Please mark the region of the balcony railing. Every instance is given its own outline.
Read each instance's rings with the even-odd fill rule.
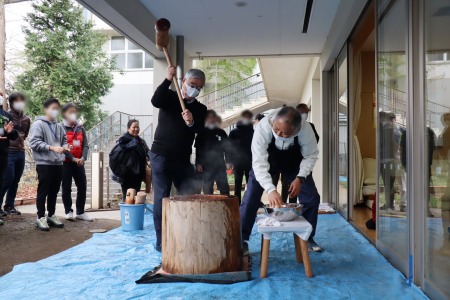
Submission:
[[[198,100],[209,108],[215,110],[218,114],[222,114],[226,111],[250,102],[266,95],[264,84],[260,73],[258,73],[242,80],[199,97]]]

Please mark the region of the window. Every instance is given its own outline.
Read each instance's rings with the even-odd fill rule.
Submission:
[[[119,69],[126,70],[153,69],[153,59],[150,55],[146,53],[138,46],[132,42],[120,36],[111,37],[111,41],[107,44],[109,52],[111,58],[115,58],[116,62],[116,67]]]

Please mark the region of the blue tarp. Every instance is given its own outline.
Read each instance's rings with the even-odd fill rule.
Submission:
[[[296,263],[293,239],[292,234],[276,234],[272,236],[268,279],[259,279],[260,238],[254,227],[249,247],[253,258],[252,281],[227,285],[195,283],[135,284],[135,280],[160,263],[160,254],[154,250],[155,237],[151,215],[146,215],[146,225],[144,231],[124,232],[119,228],[103,234],[96,234],[86,242],[55,255],[37,262],[18,265],[9,273],[0,278],[0,299],[7,299],[161,299],[403,299],[428,299],[416,286],[408,286],[403,275],[397,270],[363,237],[341,217],[336,215],[320,215],[316,241],[326,249],[323,253],[311,253],[311,260],[315,276],[309,279],[305,277],[303,266]]]

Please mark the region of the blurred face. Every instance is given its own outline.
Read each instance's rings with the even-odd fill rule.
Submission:
[[[217,118],[213,114],[209,114],[206,118],[205,121],[205,125],[215,125],[217,122]]]
[[[200,92],[203,88],[205,83],[204,81],[198,78],[195,78],[191,77],[188,79],[184,79],[183,82],[182,88],[184,95],[185,98],[189,100],[194,98],[198,96]]]
[[[294,133],[294,128],[290,125],[286,123],[283,119],[278,119],[274,121],[273,126],[272,128],[274,133],[278,136],[284,138],[288,138],[292,136],[295,132]]]
[[[248,114],[245,114],[241,116],[241,121],[244,125],[248,125],[252,123],[252,115]]]
[[[64,118],[71,124],[76,122],[77,120],[77,109],[74,107],[70,107],[64,114]]]
[[[25,107],[25,99],[21,98],[17,98],[12,104],[12,108],[17,111],[20,112],[24,111]]]
[[[139,123],[137,122],[133,122],[130,127],[129,129],[128,127],[128,133],[133,136],[135,137],[139,135],[140,130]]]
[[[306,107],[302,106],[298,108],[298,111],[302,114],[306,113],[307,115],[309,111],[310,110]]]
[[[52,103],[50,106],[45,109],[45,114],[48,119],[53,121],[56,120],[59,114],[60,110],[60,106],[56,103]]]

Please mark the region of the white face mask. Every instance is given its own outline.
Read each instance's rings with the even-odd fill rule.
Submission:
[[[48,111],[48,115],[54,120],[56,120],[59,114],[59,110],[55,109],[52,109]]]
[[[216,128],[216,124],[212,123],[213,124],[210,123],[208,124],[206,124],[205,127],[209,129],[211,129],[211,130]]]
[[[200,92],[199,90],[198,90],[194,87],[192,87],[187,84],[186,85],[186,95],[190,98],[194,98],[198,96]]]
[[[292,143],[293,139],[293,137],[290,137],[286,138],[278,136],[272,128],[272,132],[275,139],[277,141],[285,143]]]
[[[302,120],[302,121],[306,121],[308,117],[308,113],[303,113],[301,114]]]
[[[248,125],[252,123],[252,121],[250,119],[244,118],[242,119],[241,120],[242,125]]]
[[[67,116],[68,120],[72,122],[76,122],[77,120],[77,115],[76,113],[72,113]]]
[[[23,111],[25,108],[25,102],[23,101],[18,101],[14,102],[12,106],[14,109],[15,110],[19,112]]]

